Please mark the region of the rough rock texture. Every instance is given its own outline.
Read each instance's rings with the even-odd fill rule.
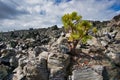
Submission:
[[[50,53],[50,55],[48,57],[48,67],[50,70],[49,80],[55,80],[53,79],[62,80],[66,80],[66,70],[70,62],[70,56],[66,54],[60,53]]]
[[[71,55],[69,55],[69,45],[67,41],[67,36],[68,38],[69,34],[66,35],[62,32],[64,32],[62,28],[59,28],[55,25],[49,28],[35,29],[16,31],[7,32],[3,33],[0,33],[0,80],[72,80],[120,80],[120,29],[120,17],[119,15],[108,21],[99,22],[101,21],[90,21],[94,24],[92,25],[98,27],[98,32],[95,36],[93,33],[87,33],[94,36],[92,39],[87,42],[87,44],[83,44],[79,43],[76,49],[77,55],[73,57],[76,61],[70,61]],[[68,75],[73,77],[68,79]]]
[[[102,75],[101,75],[94,70],[90,68],[84,68],[86,69],[82,69],[74,70],[73,72],[73,76],[72,74],[71,80],[103,80],[103,79]]]
[[[120,25],[120,14],[114,17],[113,18],[108,25],[108,26],[119,27]]]
[[[8,67],[3,65],[0,65],[0,80],[4,79],[4,77],[8,75]]]
[[[47,63],[43,60],[42,60],[39,62],[40,61],[36,62],[33,60],[32,60],[27,63],[27,64],[24,68],[24,72],[27,80],[48,80],[48,75],[47,64],[44,63]]]
[[[115,37],[115,39],[120,40],[120,32],[119,30]]]

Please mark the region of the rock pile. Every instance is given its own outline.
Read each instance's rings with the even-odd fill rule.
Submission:
[[[57,26],[56,25],[51,28],[45,29],[35,30],[31,29],[28,31],[18,31],[12,32],[12,34],[10,35],[11,32],[6,33],[2,34],[2,38],[0,34],[0,39],[0,49],[0,80],[119,80],[120,78],[120,37],[119,18],[115,17],[114,18],[113,20],[101,23],[102,22],[93,22],[98,28],[99,29],[97,34],[90,40],[85,44],[78,44],[76,49],[77,55],[76,57],[75,55],[76,62],[72,62],[71,59],[72,56],[68,54],[69,50],[67,41],[66,36],[69,36],[62,33],[60,33],[64,30],[57,28]],[[104,27],[101,28],[102,24],[104,24]],[[105,26],[109,26],[110,24],[110,27],[105,27]],[[5,35],[7,35],[8,39],[7,39]]]
[[[70,62],[70,56],[63,51],[59,51],[61,50],[60,47],[61,44],[63,45],[62,42],[63,39],[59,39],[61,38],[61,36],[58,40],[60,43],[56,44],[57,43],[51,45],[51,47],[48,45],[38,46],[32,47],[32,46],[27,48],[26,45],[30,44],[30,42],[34,42],[34,39],[27,39],[26,42],[22,42],[21,40],[17,42],[16,46],[12,47],[9,43],[5,44],[4,44],[1,42],[0,62],[0,79],[3,80],[3,79],[8,80],[52,80],[57,79],[62,80],[66,80],[67,76],[66,73],[66,69],[68,66]],[[3,47],[3,45],[9,45],[9,49],[8,47]],[[64,48],[61,47],[63,50]]]

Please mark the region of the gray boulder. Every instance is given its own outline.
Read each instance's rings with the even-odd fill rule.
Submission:
[[[65,80],[66,74],[66,69],[68,66],[70,62],[70,56],[66,54],[60,53],[50,53],[48,57],[48,67],[50,70],[49,80],[56,80],[54,79],[61,80]]]
[[[71,79],[69,80],[103,80],[103,77],[94,70],[91,68],[84,68],[82,69],[74,70],[72,73]]]
[[[22,80],[25,76],[21,67],[19,66],[12,72],[16,73],[14,75],[13,73],[12,80]]]
[[[44,64],[47,62],[43,59],[42,58],[39,62],[39,60],[32,59],[28,61],[30,62],[27,63],[27,65],[25,65],[23,70],[25,75],[26,75],[26,79],[29,80],[48,80],[48,73],[49,73],[47,68],[47,64]]]
[[[8,67],[4,66],[5,65],[0,65],[0,80],[3,80],[8,74]]]
[[[1,55],[0,60],[3,64],[6,63],[4,64],[9,63],[7,64],[8,66],[17,67],[18,63],[16,56],[16,51],[12,49],[13,50],[2,49],[1,51]]]
[[[115,64],[120,65],[120,53],[108,52],[110,53],[106,53],[106,54]]]
[[[5,43],[1,42],[0,43],[0,50],[3,49],[5,49],[7,47]]]
[[[104,47],[108,45],[108,42],[106,41],[101,41],[102,46],[104,46]]]
[[[101,44],[98,40],[97,38],[93,37],[91,38],[93,39],[88,40],[87,43],[88,45],[93,46],[101,46]]]
[[[48,57],[48,68],[51,68],[49,69],[59,67],[65,68],[69,65],[70,61],[69,63],[70,59],[70,56],[66,54],[58,53],[50,53]]]
[[[120,31],[116,34],[115,39],[120,40]]]

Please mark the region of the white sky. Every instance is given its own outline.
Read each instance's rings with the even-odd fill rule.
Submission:
[[[118,14],[120,14],[120,10],[117,10],[117,11],[111,8],[113,6],[117,4],[118,5],[120,5],[120,1],[118,0],[0,0],[0,11],[3,11],[1,12],[0,13],[0,30],[3,31],[23,29],[28,29],[32,27],[33,28],[49,27],[53,25],[58,25],[59,27],[62,26],[61,19],[62,15],[66,13],[70,13],[70,12],[74,11],[78,12],[78,14],[83,16],[83,19],[92,20],[98,20],[102,21],[104,20],[108,20],[112,19],[112,17]],[[10,11],[6,10],[9,9],[10,9]],[[10,8],[5,8],[8,7]]]

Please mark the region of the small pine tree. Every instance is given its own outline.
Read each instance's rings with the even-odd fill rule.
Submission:
[[[94,34],[95,37],[96,35],[96,34],[98,31],[96,27],[95,26],[92,30]]]
[[[79,41],[82,43],[86,43],[88,39],[89,39],[93,38],[88,34],[89,29],[90,30],[92,26],[92,24],[86,20],[82,20],[82,16],[78,15],[77,12],[71,12],[73,13],[63,15],[62,18],[62,22],[64,26],[64,28],[66,32],[66,33],[70,34],[68,38],[68,42],[70,43],[69,46],[71,54],[74,54],[75,53],[75,49]]]

